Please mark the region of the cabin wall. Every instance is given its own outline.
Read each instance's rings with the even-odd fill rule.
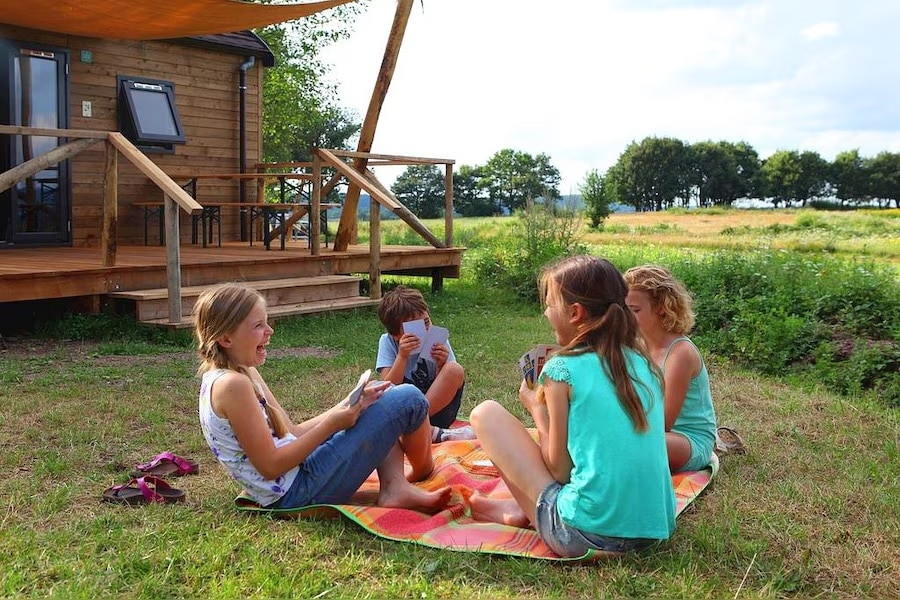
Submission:
[[[185,144],[175,144],[175,154],[148,154],[149,158],[171,175],[194,173],[235,173],[240,171],[240,108],[239,69],[246,56],[184,46],[173,42],[105,40],[34,31],[0,24],[0,37],[60,48],[69,51],[69,89],[70,129],[114,131],[118,129],[117,75],[140,76],[173,82],[176,102],[186,139]],[[95,246],[99,244],[103,201],[104,150],[102,144],[71,159],[72,191],[72,240],[74,246]],[[140,201],[162,201],[162,192],[120,154],[118,164],[118,244],[144,244],[144,210],[131,204]],[[260,161],[262,142],[261,117],[262,64],[258,59],[247,73],[246,108],[247,131],[246,139],[247,169]],[[199,180],[197,201],[239,201],[239,183],[218,180]],[[237,215],[223,211],[222,241],[240,239],[240,227]],[[191,236],[191,217],[181,213],[181,242],[189,244]],[[155,220],[149,226],[149,244],[159,243]],[[82,101],[92,102],[92,116],[82,117]],[[255,182],[245,183],[247,199],[255,199]],[[82,62],[82,50],[91,52],[91,62]],[[173,177],[181,184],[185,179]]]

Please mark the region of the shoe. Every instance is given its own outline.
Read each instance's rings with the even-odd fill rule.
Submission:
[[[183,458],[168,452],[163,452],[152,459],[150,462],[136,465],[136,471],[131,474],[132,478],[137,478],[147,475],[151,475],[157,477],[174,477],[197,474],[199,473],[199,466],[195,461]]]
[[[133,479],[126,484],[110,487],[103,492],[102,500],[106,502],[119,503],[133,505],[153,503],[171,503],[184,501],[186,492],[174,488],[158,477],[148,475],[140,478]]]
[[[440,443],[450,441],[475,440],[476,438],[475,432],[471,426],[466,426],[453,429],[434,427],[432,433],[432,443]]]
[[[743,440],[736,430],[730,427],[721,426],[717,428],[716,433],[715,446],[715,450],[721,454],[746,454],[747,450]]]

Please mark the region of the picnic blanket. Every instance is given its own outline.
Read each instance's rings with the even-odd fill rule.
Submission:
[[[379,507],[374,505],[378,490],[377,475],[373,474],[353,497],[348,505],[317,505],[288,509],[267,509],[240,495],[234,500],[239,510],[267,514],[281,518],[347,517],[374,535],[396,541],[407,542],[447,550],[496,554],[562,561],[584,561],[599,557],[598,553],[590,552],[578,558],[561,558],[548,548],[535,530],[477,521],[471,518],[466,498],[475,490],[488,497],[507,498],[512,497],[497,469],[489,460],[477,441],[450,441],[433,446],[435,469],[430,477],[418,485],[432,491],[449,485],[452,490],[451,501],[444,510],[434,515],[428,515],[409,509]],[[679,473],[672,476],[676,494],[676,516],[706,489],[718,470],[718,461],[715,457],[705,470]]]

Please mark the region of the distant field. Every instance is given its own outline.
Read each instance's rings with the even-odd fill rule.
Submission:
[[[900,264],[900,210],[840,212],[827,212],[808,210],[705,210],[691,211],[676,210],[651,213],[617,213],[610,216],[602,231],[590,231],[585,236],[585,241],[592,243],[637,242],[684,247],[755,249],[760,248],[826,252],[851,256],[874,258]]]

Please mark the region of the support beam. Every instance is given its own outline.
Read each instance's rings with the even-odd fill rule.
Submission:
[[[103,207],[100,244],[102,261],[104,267],[114,266],[116,262],[118,205],[117,196],[117,161],[118,153],[115,147],[107,142],[105,146],[106,153],[104,183],[104,203]]]
[[[397,0],[397,7],[384,53],[383,59],[360,135],[357,151],[362,152],[371,152],[376,126],[394,71],[414,0]],[[350,243],[354,242],[357,234],[357,215],[360,187],[351,182],[346,195],[340,220],[333,247],[336,251],[345,251]],[[354,163],[355,170],[361,173],[367,168],[366,158],[357,158]]]
[[[101,138],[81,139],[56,147],[45,153],[29,160],[7,171],[0,174],[0,192],[7,190],[15,184],[28,178],[48,168],[72,157],[92,146],[103,141],[102,137]]]

